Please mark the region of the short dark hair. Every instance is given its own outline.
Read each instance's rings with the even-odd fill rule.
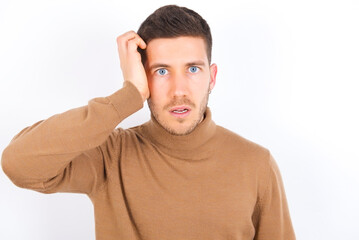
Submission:
[[[204,39],[206,44],[207,55],[209,63],[211,63],[212,39],[210,28],[206,21],[196,12],[192,10],[185,7],[180,7],[176,5],[167,5],[162,7],[161,7],[151,14],[147,18],[140,26],[137,32],[142,39],[148,44],[152,40],[158,38],[173,38],[183,36],[187,36],[200,37]],[[141,53],[142,63],[145,64],[146,60],[146,52],[138,47],[139,52]]]

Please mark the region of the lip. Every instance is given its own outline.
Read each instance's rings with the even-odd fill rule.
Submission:
[[[189,115],[191,111],[190,107],[186,106],[187,105],[183,105],[181,106],[177,106],[170,109],[170,114],[175,117],[178,118],[184,118]],[[180,109],[187,109],[187,112],[181,113],[177,113],[172,111],[178,110]]]
[[[177,118],[184,118],[188,116],[190,114],[191,110],[187,110],[189,111],[182,113],[170,112],[171,115]]]
[[[177,106],[170,109],[170,112],[172,112],[176,110],[183,109],[188,109],[188,111],[191,111],[191,108],[189,106],[185,105],[179,105],[181,106]]]

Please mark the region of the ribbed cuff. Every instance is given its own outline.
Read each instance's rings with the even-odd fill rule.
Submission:
[[[111,95],[107,97],[112,105],[114,106],[117,111],[121,121],[139,110],[143,108],[143,101],[142,97],[140,93],[133,83],[124,80],[123,87]]]

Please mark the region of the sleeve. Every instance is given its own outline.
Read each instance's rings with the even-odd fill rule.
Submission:
[[[296,239],[290,216],[289,210],[286,197],[283,183],[279,168],[276,162],[270,153],[269,155],[268,170],[265,178],[266,182],[265,181],[266,186],[264,192],[260,195],[259,202],[258,221],[256,225],[256,234],[254,240],[294,240]]]
[[[38,122],[31,126],[24,129],[13,138],[2,154],[1,165],[4,172],[15,185],[22,188],[26,188],[45,193],[62,192],[74,192],[90,194],[97,188],[102,185],[106,177],[106,169],[104,165],[104,155],[109,156],[103,151],[111,151],[111,148],[115,148],[115,128],[124,119],[143,107],[143,100],[138,90],[131,82],[125,81],[123,87],[111,95],[106,97],[95,98],[89,101],[88,105],[70,110]]]

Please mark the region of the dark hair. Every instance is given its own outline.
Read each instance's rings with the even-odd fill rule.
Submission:
[[[176,5],[167,5],[158,9],[149,16],[147,18],[140,26],[137,32],[142,39],[148,44],[152,40],[158,38],[173,38],[182,36],[186,36],[201,37],[205,40],[208,60],[211,64],[212,38],[210,28],[206,21],[197,13],[194,11],[185,7],[180,7]],[[146,54],[144,50],[137,48],[141,54],[142,61],[143,65],[146,61]]]

